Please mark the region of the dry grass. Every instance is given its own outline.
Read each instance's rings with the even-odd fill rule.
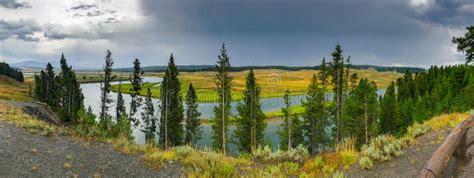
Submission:
[[[278,97],[283,96],[285,90],[288,89],[292,92],[292,95],[300,95],[305,93],[308,85],[313,74],[319,73],[319,70],[309,70],[291,71],[275,69],[266,70],[260,69],[258,70],[254,70],[257,82],[261,87],[261,97],[265,98],[272,97]],[[181,72],[179,77],[182,82],[181,90],[183,95],[187,90],[188,85],[192,83],[197,92],[199,101],[206,102],[216,101],[217,97],[215,91],[215,86],[214,82],[215,72]],[[393,81],[402,76],[402,74],[394,72],[378,72],[374,70],[358,70],[354,69],[350,71],[357,73],[362,78],[367,78],[376,82],[379,88],[385,88]],[[241,100],[243,96],[242,93],[245,87],[245,78],[249,70],[245,71],[233,72],[229,73],[233,78],[232,86],[233,100]],[[151,88],[154,97],[159,97],[159,86],[154,86],[155,84],[143,87],[141,94],[146,95],[147,88]],[[147,73],[146,76],[162,77],[164,73]],[[125,84],[123,91],[128,92],[129,84]],[[117,91],[117,85],[112,90]]]
[[[32,79],[27,79],[22,83],[10,78],[3,75],[0,75],[0,99],[9,100],[28,101],[32,101],[33,99],[29,95],[29,85],[32,84]],[[33,93],[34,87],[35,86],[31,86],[31,93]]]

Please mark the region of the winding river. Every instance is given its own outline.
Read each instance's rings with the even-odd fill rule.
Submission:
[[[81,84],[81,88],[84,95],[84,103],[85,107],[91,106],[95,114],[99,116],[100,106],[100,83],[88,83],[86,84]],[[267,126],[265,132],[265,141],[275,149],[279,144],[279,139],[276,130],[282,121],[278,119],[273,119],[267,122]],[[269,112],[279,110],[284,104],[282,97],[277,97],[275,98],[267,98],[261,99],[262,109],[265,112]],[[202,139],[198,141],[197,146],[199,148],[211,147],[211,134],[212,130],[210,124],[203,124],[202,127],[203,134]],[[213,115],[213,109],[217,102],[206,102],[204,103],[199,103],[198,109],[201,114],[201,118],[211,118]],[[140,131],[140,127],[133,129],[133,134],[136,143],[143,144],[145,143],[144,134]],[[306,96],[290,96],[291,102],[294,105],[299,105]],[[162,81],[162,78],[148,77],[144,77],[143,82],[158,82]],[[123,94],[127,111],[129,110],[129,104],[132,98],[127,94]],[[232,102],[232,114],[237,114],[236,107],[238,102]],[[156,111],[158,107],[159,101],[158,99],[152,99]],[[231,152],[236,153],[236,145],[231,144],[230,146]],[[115,105],[111,105],[110,112],[114,116],[115,109]],[[386,89],[380,89],[376,92],[380,95],[384,93]],[[135,116],[136,117],[140,118],[141,107]],[[230,126],[229,133],[232,133],[235,128],[234,126]],[[111,95],[114,100],[116,97],[116,93],[112,93]],[[327,94],[328,98],[332,97],[331,94]],[[118,84],[118,82],[112,82],[112,84]],[[121,82],[125,84],[130,82]],[[157,116],[159,111],[157,111]]]

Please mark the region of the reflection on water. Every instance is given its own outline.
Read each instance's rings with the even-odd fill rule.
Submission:
[[[84,95],[84,103],[85,107],[91,106],[95,114],[99,116],[100,108],[100,83],[80,84]],[[281,120],[275,119],[268,122],[265,132],[265,141],[275,149],[279,144],[279,139],[276,133],[277,128],[281,124]],[[269,112],[278,110],[285,105],[281,96],[276,98],[267,98],[261,99],[262,107],[263,112]],[[202,138],[197,144],[198,148],[211,147],[211,134],[212,130],[209,124],[203,124],[202,129],[203,133]],[[199,103],[198,109],[201,114],[201,118],[210,118],[214,115],[213,110],[214,106],[218,103],[214,102],[207,102],[205,103]],[[137,143],[141,144],[145,144],[144,134],[140,131],[140,127],[133,129],[133,135]],[[297,105],[301,104],[301,101],[305,99],[305,96],[290,96],[291,102],[293,105]],[[144,77],[143,82],[161,82],[163,78],[148,77]],[[127,110],[128,112],[131,99],[129,94],[123,94],[123,96]],[[232,110],[232,114],[237,114],[236,107],[239,102],[231,102]],[[156,110],[159,103],[159,99],[152,99]],[[231,152],[236,153],[236,146],[232,143],[230,146]],[[115,108],[115,104],[110,107],[110,113],[114,116]],[[137,118],[141,118],[141,114],[142,109],[140,108],[135,116]],[[385,89],[380,89],[376,92],[380,95],[384,95]],[[229,131],[230,135],[236,127],[230,125]],[[329,99],[332,98],[332,94],[328,93],[325,97]],[[112,99],[116,99],[116,93],[111,93]],[[159,111],[156,111],[156,115],[159,116]],[[118,82],[112,82],[112,84],[118,84]],[[125,84],[130,82],[121,82]]]

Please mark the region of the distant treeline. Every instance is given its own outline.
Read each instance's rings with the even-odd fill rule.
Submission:
[[[238,72],[248,70],[251,68],[256,69],[278,69],[291,71],[306,70],[319,70],[321,66],[280,66],[277,65],[273,66],[245,66],[231,67],[229,71]],[[404,73],[405,72],[416,73],[425,71],[425,69],[417,67],[390,67],[386,66],[364,65],[351,65],[350,68],[355,69],[373,69],[377,71],[382,72],[391,71]],[[187,72],[208,71],[216,71],[216,67],[213,65],[179,65],[178,68],[179,71]],[[149,66],[142,68],[144,72],[163,72],[167,70],[167,66]],[[133,68],[118,68],[113,71],[118,71],[129,72],[133,71]]]
[[[9,66],[10,65],[4,62],[0,62],[0,75],[4,75],[14,79],[20,82],[22,82],[24,81],[24,77],[22,72],[16,69]]]

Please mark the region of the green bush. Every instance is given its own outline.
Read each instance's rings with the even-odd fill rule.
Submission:
[[[316,157],[314,160],[314,164],[317,169],[322,169],[324,166],[324,161],[322,157],[320,156]]]
[[[372,139],[369,145],[364,145],[361,150],[361,154],[366,157],[370,158],[372,160],[384,161],[389,160],[393,157],[398,157],[403,153],[401,149],[402,149],[402,145],[401,140],[394,138],[396,137],[384,135],[380,135],[374,139]]]
[[[277,150],[276,152],[272,152],[272,151],[269,146],[265,146],[262,150],[261,146],[252,153],[254,160],[258,161],[269,162],[297,162],[301,163],[310,156],[309,155],[309,154],[305,147],[301,146],[296,147],[298,148],[291,149],[287,151]]]
[[[359,161],[359,165],[363,168],[367,169],[371,169],[373,167],[373,163],[371,159],[368,157],[362,157]]]

